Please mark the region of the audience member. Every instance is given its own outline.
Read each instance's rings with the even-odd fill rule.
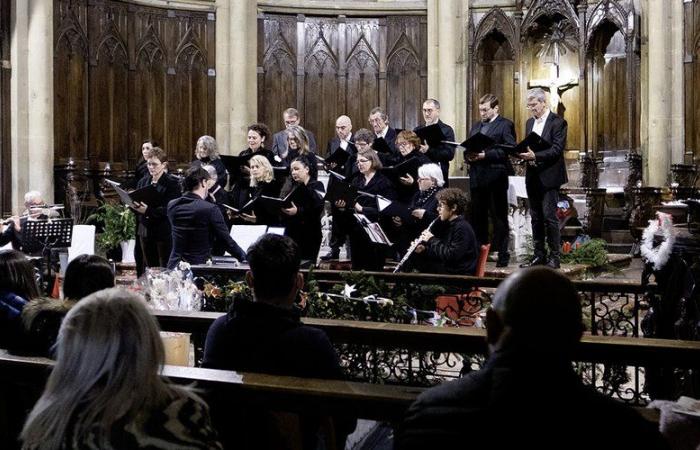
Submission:
[[[164,351],[156,320],[148,311],[142,297],[123,289],[113,288],[95,293],[85,298],[69,311],[61,327],[57,345],[57,360],[41,397],[30,413],[20,437],[26,449],[93,448],[144,448],[163,449],[182,448],[201,449],[222,448],[211,426],[207,406],[188,389],[170,384],[159,375],[164,359]]]
[[[16,250],[5,250],[0,252],[0,348],[6,348],[21,334],[21,314],[28,301],[40,296],[34,267],[24,254]]]
[[[68,312],[76,303],[86,296],[103,289],[114,287],[115,283],[113,270],[111,265],[104,257],[83,254],[77,257],[68,264],[64,277],[63,286],[64,300],[41,297],[30,301],[25,307],[22,313],[22,320],[24,327],[22,338],[12,342],[9,348],[14,353],[28,354],[49,357],[53,357],[53,348],[56,341],[61,323]]]
[[[499,286],[487,315],[487,340],[491,353],[482,370],[471,373],[464,378],[437,386],[421,394],[409,410],[395,437],[395,449],[507,448],[568,449],[658,449],[667,447],[658,431],[632,409],[607,397],[584,385],[572,367],[572,354],[582,335],[583,330],[581,305],[575,287],[565,276],[547,268],[540,267],[519,271],[512,275]]]
[[[254,292],[254,302],[242,301],[235,302],[230,312],[213,322],[206,339],[203,366],[211,368],[316,378],[341,379],[342,375],[338,357],[326,334],[321,330],[301,324],[300,309],[294,304],[298,292],[303,286],[303,275],[299,272],[300,260],[298,247],[290,237],[266,234],[250,247],[247,256],[250,267],[245,279]],[[302,425],[305,448],[314,448],[318,426],[318,418],[304,417]],[[261,448],[265,447],[257,433],[240,433],[234,438],[241,448]],[[336,420],[336,434],[343,442],[347,433],[354,429],[355,420]],[[251,427],[258,427],[263,425],[252,423]],[[253,439],[247,445],[244,439]],[[267,443],[271,449],[276,444]]]

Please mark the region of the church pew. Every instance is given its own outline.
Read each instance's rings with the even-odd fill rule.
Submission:
[[[485,339],[485,330],[474,327],[434,327],[419,325],[308,318],[302,318],[303,323],[324,330],[334,344],[345,343],[368,345],[386,348],[399,348],[416,351],[448,352],[470,354],[485,354],[487,350]],[[700,359],[700,342],[662,339],[645,339],[617,336],[605,336],[585,334],[575,352],[574,360],[604,363],[626,364],[639,366],[654,365],[678,368],[692,368],[698,366]],[[153,311],[163,331],[184,332],[204,337],[212,322],[224,313],[183,311]]]

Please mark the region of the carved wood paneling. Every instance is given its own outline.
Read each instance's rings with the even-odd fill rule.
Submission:
[[[698,161],[700,157],[700,126],[696,125],[700,122],[700,66],[699,62],[700,54],[700,5],[697,0],[684,4],[684,67],[685,101],[685,128],[686,132],[685,143],[686,151],[691,154],[694,161],[685,161],[689,163]]]
[[[344,113],[352,118],[354,129],[368,126],[367,117],[372,107],[381,106],[387,109],[392,126],[400,128],[412,128],[419,124],[421,103],[427,92],[426,75],[426,57],[427,37],[425,17],[350,18],[342,17],[310,17],[273,14],[265,14],[259,21],[259,75],[258,80],[259,118],[276,131],[283,127],[282,110],[295,106],[301,113],[303,126],[314,132],[321,151],[334,135],[334,125],[336,117]]]
[[[192,160],[192,152],[197,136],[215,133],[215,81],[213,69],[215,65],[215,24],[212,14],[141,6],[114,0],[56,0],[54,19],[54,71],[55,109],[62,112],[55,115],[55,156],[57,161],[71,157],[91,160],[92,164],[102,161],[133,163],[140,155],[140,143],[147,138],[157,139],[168,153],[170,159],[182,162]]]

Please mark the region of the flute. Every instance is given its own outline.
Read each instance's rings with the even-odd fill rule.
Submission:
[[[403,265],[410,257],[415,250],[423,241],[419,237],[413,241],[405,254],[395,268],[392,273],[396,273],[400,270]],[[435,218],[424,231],[429,231],[432,227],[439,219],[439,217]]]

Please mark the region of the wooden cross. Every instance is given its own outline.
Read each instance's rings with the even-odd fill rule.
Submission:
[[[566,79],[558,76],[559,71],[557,66],[553,64],[554,74],[553,78],[529,80],[528,85],[529,88],[536,88],[538,87],[548,91],[550,94],[550,110],[555,113],[558,113],[558,107],[561,102],[561,95],[566,91],[578,85],[578,79],[573,77]]]

